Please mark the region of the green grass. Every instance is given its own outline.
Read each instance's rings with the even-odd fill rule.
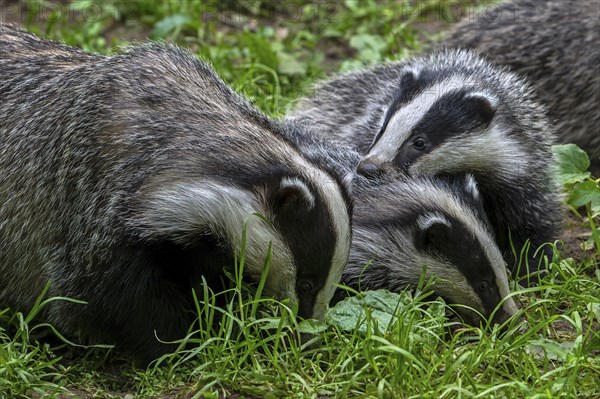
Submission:
[[[429,297],[427,288],[415,294],[375,291],[342,303],[331,311],[325,323],[297,323],[288,307],[267,299],[246,300],[240,296],[240,287],[229,292],[229,306],[217,309],[209,298],[198,307],[201,328],[195,330],[184,340],[191,345],[187,349],[161,359],[159,365],[140,371],[114,355],[105,361],[103,352],[96,348],[95,353],[76,352],[74,360],[57,359],[53,356],[69,354],[69,346],[51,348],[31,336],[24,316],[3,312],[1,325],[9,328],[1,334],[0,391],[7,397],[28,397],[35,391],[42,397],[52,397],[58,392],[74,392],[76,397],[116,397],[125,392],[134,392],[137,397],[217,397],[233,392],[262,397],[399,397],[404,398],[481,397],[595,398],[598,392],[600,337],[598,330],[600,319],[600,273],[592,263],[557,259],[539,288],[522,290],[516,294],[524,308],[501,331],[498,326],[460,327],[446,319],[443,301]],[[301,345],[300,332],[319,332],[312,341]],[[219,325],[211,329],[216,312],[224,318]]]
[[[80,1],[70,5],[31,0],[23,2],[30,5],[19,12],[12,6],[7,12],[32,31],[87,50],[107,54],[113,53],[128,42],[119,39],[137,40],[150,39],[173,41],[192,50],[205,59],[210,61],[221,76],[269,114],[282,115],[294,99],[306,92],[308,86],[328,72],[349,69],[390,58],[400,58],[421,49],[423,33],[414,27],[414,23],[430,19],[443,24],[449,0],[426,1],[416,8],[394,1],[357,0],[325,2],[315,4],[304,0],[280,3],[271,1],[229,1],[223,2],[191,0],[154,2],[144,0],[131,3],[106,1]]]
[[[41,300],[28,315],[0,308],[0,398],[201,398],[219,398],[236,393],[248,398],[256,397],[497,398],[598,398],[600,394],[600,274],[598,270],[598,200],[584,201],[598,191],[598,181],[585,173],[586,165],[573,150],[560,150],[563,182],[569,191],[572,229],[584,234],[586,251],[577,251],[576,260],[569,257],[559,242],[548,274],[537,288],[513,288],[523,310],[500,330],[497,326],[463,327],[445,318],[446,305],[425,287],[415,293],[390,294],[379,290],[344,302],[330,312],[325,322],[297,322],[289,306],[256,296],[248,298],[239,286],[227,293],[228,307],[216,308],[209,293],[198,307],[198,323],[185,341],[191,345],[144,370],[135,368],[129,359],[103,347],[81,348],[57,339],[52,327],[42,324],[36,314],[44,304]],[[444,25],[448,1],[428,1],[417,10],[397,2],[354,1],[313,4],[306,2],[228,1],[222,13],[211,3],[190,0],[153,3],[79,2],[69,7],[63,4],[28,1],[23,13],[11,14],[33,31],[91,51],[112,55],[130,40],[149,38],[176,41],[211,62],[223,78],[270,115],[282,116],[297,97],[305,93],[313,82],[329,73],[414,53],[426,45],[430,35],[422,34],[423,23],[435,30]],[[316,332],[311,341],[302,343],[302,332]],[[585,217],[575,210],[583,205]],[[223,317],[220,324],[211,323],[217,317]]]

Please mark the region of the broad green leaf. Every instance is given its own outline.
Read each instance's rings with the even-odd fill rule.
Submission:
[[[600,207],[600,188],[597,182],[593,181],[585,181],[576,184],[573,188],[568,200],[569,204],[575,207],[579,207],[587,205],[589,203],[591,204],[592,208],[596,208]]]
[[[299,323],[298,328],[299,332],[303,333],[316,334],[321,333],[327,330],[328,326],[327,324],[321,321],[313,319],[306,319],[308,320],[303,320]]]
[[[306,74],[307,70],[306,64],[302,62],[296,57],[292,55],[285,52],[279,52],[278,55],[279,61],[279,65],[278,69],[280,73],[290,75],[302,75]]]
[[[561,184],[566,185],[572,184],[578,181],[584,180],[590,177],[590,172],[587,171],[590,165],[588,155],[582,150],[574,144],[566,144],[564,145],[556,145],[552,147],[552,153],[557,165],[555,173],[558,180]]]
[[[358,296],[350,297],[339,303],[327,314],[328,323],[338,326],[341,330],[354,331],[358,325],[361,332],[365,332],[367,327],[367,322],[378,326],[380,330],[387,330],[397,317],[397,313],[399,309],[406,309],[409,305],[409,300],[406,296],[390,292],[386,290],[374,290],[365,292]]]
[[[186,24],[190,21],[190,16],[186,15],[179,14],[175,14],[164,18],[156,23],[152,31],[151,36],[154,39],[164,38],[171,32],[175,29],[182,26]]]
[[[575,345],[574,342],[559,342],[551,341],[547,339],[531,340],[528,349],[533,354],[541,357],[545,355],[549,359],[557,361],[566,361],[568,355],[573,353]]]

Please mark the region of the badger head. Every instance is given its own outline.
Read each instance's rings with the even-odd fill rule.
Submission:
[[[436,294],[444,298],[466,322],[475,323],[494,314],[494,321],[501,322],[516,313],[517,308],[509,293],[508,281],[504,261],[487,225],[483,211],[478,214],[472,204],[481,201],[474,180],[470,176],[462,182],[449,184],[439,179],[417,179],[378,186],[371,184],[367,190],[354,188],[357,195],[355,207],[353,241],[349,264],[341,282],[362,289],[375,289],[384,288],[394,291],[400,291],[408,287],[416,288],[424,270],[427,276],[436,280],[432,287]]]
[[[277,172],[264,174],[268,177],[243,187],[233,183],[204,178],[176,179],[172,180],[167,177],[156,178],[142,189],[130,222],[139,238],[148,246],[169,242],[181,252],[196,251],[197,257],[185,257],[185,265],[178,264],[180,257],[173,256],[172,269],[193,270],[193,275],[222,274],[223,268],[232,268],[234,257],[240,258],[243,245],[242,238],[243,227],[246,226],[243,278],[255,283],[260,281],[271,248],[270,265],[264,288],[264,294],[280,300],[289,299],[298,304],[298,315],[304,318],[323,318],[347,260],[351,238],[348,196],[340,185],[326,173],[313,170],[305,176]],[[215,244],[207,250],[206,241]]]
[[[399,169],[412,175],[434,175],[444,172],[473,172],[500,171],[507,173],[519,172],[527,158],[518,139],[512,130],[521,128],[502,96],[501,90],[488,78],[494,71],[479,59],[463,51],[444,55],[450,60],[447,67],[438,65],[442,56],[419,61],[406,67],[401,75],[394,101],[389,105],[371,146],[358,167],[358,173],[367,176],[375,176],[389,169]],[[475,67],[465,70],[459,66],[465,63],[470,59]],[[454,58],[465,59],[453,62]]]

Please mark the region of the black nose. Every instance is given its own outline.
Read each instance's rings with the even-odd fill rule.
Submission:
[[[368,178],[375,177],[380,175],[382,171],[381,170],[376,164],[370,161],[361,161],[358,165],[357,169],[357,173]]]

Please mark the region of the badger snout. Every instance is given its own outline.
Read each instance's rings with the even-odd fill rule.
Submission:
[[[506,298],[503,303],[502,307],[495,312],[493,316],[492,322],[496,324],[503,324],[513,316],[519,311],[519,309],[515,302],[513,298]]]
[[[369,178],[379,177],[382,173],[382,168],[374,162],[370,160],[365,159],[360,162],[357,167],[357,173],[362,176]]]

